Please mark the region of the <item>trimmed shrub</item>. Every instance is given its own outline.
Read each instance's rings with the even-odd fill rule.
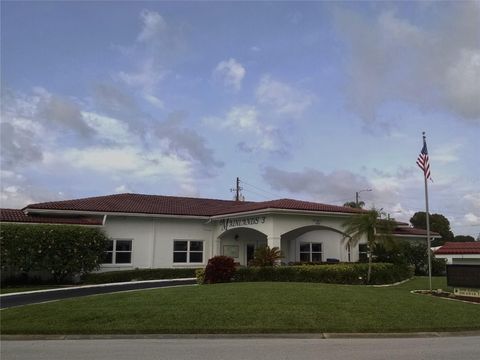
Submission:
[[[142,269],[128,270],[114,271],[99,273],[91,273],[87,274],[82,278],[82,282],[86,284],[96,284],[107,283],[124,282],[138,280],[153,280],[168,279],[191,278],[195,278],[195,273],[196,269],[192,268],[177,268],[173,269],[165,268],[160,268],[156,269]]]
[[[205,283],[205,269],[197,269],[195,272],[196,277],[197,281],[197,284],[201,285]]]
[[[219,283],[230,282],[236,271],[234,260],[232,257],[224,256],[215,256],[209,260],[205,269],[204,279],[204,283],[211,284],[215,283]]]
[[[290,282],[314,282],[344,284],[365,284],[367,278],[368,264],[360,263],[344,263],[342,264],[319,265],[284,266],[280,267],[258,267],[238,268],[234,276],[234,281],[246,282],[267,281]],[[393,283],[413,277],[413,267],[406,265],[402,265],[383,263],[373,263],[370,284],[386,284]]]
[[[58,283],[71,279],[74,275],[86,273],[99,268],[107,245],[107,238],[100,229],[69,225],[48,225],[2,224],[0,231],[1,267],[3,272],[15,274],[21,278],[27,278],[36,272],[46,272]]]

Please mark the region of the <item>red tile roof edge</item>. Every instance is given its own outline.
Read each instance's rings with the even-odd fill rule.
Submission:
[[[0,222],[7,223],[19,223],[42,224],[54,224],[77,225],[95,226],[99,226],[103,225],[102,219],[98,219],[89,217],[76,217],[54,216],[30,215],[26,215],[22,210],[14,209],[0,208]]]
[[[341,206],[324,204],[290,199],[282,199],[260,202],[237,202],[233,200],[226,200],[202,198],[182,197],[155,195],[125,193],[69,200],[31,204],[22,210],[57,210],[94,212],[112,212],[192,216],[215,216],[263,210],[271,208],[290,210],[346,213],[360,213],[366,211]]]
[[[466,254],[480,254],[480,242],[447,242],[441,247],[435,251],[435,254],[443,255]]]

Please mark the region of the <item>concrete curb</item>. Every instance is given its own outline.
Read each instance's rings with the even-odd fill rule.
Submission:
[[[364,339],[414,338],[435,338],[469,336],[475,337],[480,335],[480,330],[477,331],[439,332],[390,333],[292,333],[266,334],[262,333],[256,334],[120,334],[86,335],[1,335],[0,340],[5,341],[34,341],[57,340],[114,340],[137,339],[256,339],[260,338],[269,339]]]
[[[86,285],[66,287],[46,289],[42,290],[34,290],[30,291],[0,294],[0,298],[18,295],[32,294],[52,292],[65,291],[81,289],[100,288],[110,286],[118,286],[136,284],[144,284],[161,282],[176,281],[189,281],[196,280],[196,278],[180,278],[178,279],[167,279],[151,280],[131,281],[125,282],[107,283]]]

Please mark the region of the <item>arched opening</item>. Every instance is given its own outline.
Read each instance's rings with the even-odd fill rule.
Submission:
[[[312,225],[298,228],[287,232],[281,235],[282,250],[284,250],[285,258],[285,263],[310,262],[316,263],[325,262],[348,262],[352,260],[350,249],[344,240],[344,233],[336,229],[319,225]]]
[[[223,255],[233,257],[236,263],[243,265],[247,265],[249,261],[253,259],[254,253],[256,248],[267,245],[267,235],[259,231],[250,228],[242,227],[238,227],[226,231],[219,236],[220,244],[219,254]]]

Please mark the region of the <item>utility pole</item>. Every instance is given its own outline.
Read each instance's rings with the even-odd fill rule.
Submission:
[[[236,185],[234,189],[230,189],[231,192],[235,192],[235,201],[240,201],[240,191],[244,189],[241,187],[240,186],[240,180],[238,176],[236,179]]]
[[[356,203],[356,207],[359,208],[359,193],[364,192],[369,192],[373,190],[371,189],[365,189],[363,190],[358,191],[354,194],[356,194],[355,203]]]

